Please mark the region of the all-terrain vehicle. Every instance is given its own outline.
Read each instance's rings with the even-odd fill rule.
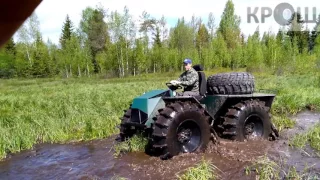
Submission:
[[[119,139],[123,141],[131,137],[138,132],[143,132],[149,139],[149,147],[156,151],[161,152],[163,158],[169,158],[182,153],[197,152],[205,150],[211,138],[215,136],[228,139],[242,141],[261,138],[273,140],[277,139],[279,135],[271,121],[270,111],[275,95],[255,92],[254,76],[249,73],[244,72],[232,73],[221,73],[209,76],[207,81],[201,65],[195,65],[193,68],[199,73],[199,96],[176,96],[176,90],[183,87],[177,86],[167,83],[168,89],[160,90],[153,90],[135,98],[130,106],[121,118],[120,131]]]

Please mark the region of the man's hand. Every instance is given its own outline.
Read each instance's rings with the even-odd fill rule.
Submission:
[[[180,83],[182,82],[175,80],[170,81],[171,84],[175,86],[182,84]]]

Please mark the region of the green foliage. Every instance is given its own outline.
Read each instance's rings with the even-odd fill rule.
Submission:
[[[307,48],[307,49],[309,48],[308,45],[309,31],[305,31],[303,25],[304,21],[300,13],[293,13],[291,18],[289,21],[289,28],[287,33],[291,40],[294,46],[297,46],[297,50],[301,53]]]
[[[246,167],[245,171],[247,175],[251,174],[252,169],[255,173],[256,177],[255,179],[264,180],[278,180],[287,179],[285,180],[293,179],[297,180],[310,179],[316,179],[319,177],[313,177],[306,171],[310,168],[309,167],[305,167],[304,171],[300,172],[297,171],[295,167],[291,166],[288,168],[282,167],[282,164],[285,164],[285,162],[278,162],[278,163],[272,160],[265,155],[265,156],[260,157],[251,165]],[[279,163],[280,165],[277,164]]]
[[[316,22],[316,26],[315,24],[313,31],[312,29],[311,34],[309,41],[309,49],[312,51],[314,49],[315,43],[315,39],[318,37],[320,29],[320,16],[319,14]]]
[[[114,176],[110,179],[113,180],[127,180],[127,178],[121,177],[117,175]]]
[[[279,180],[281,179],[280,176],[281,169],[279,165],[275,162],[271,160],[266,156],[261,156],[263,157],[259,157],[254,163],[254,164],[249,167],[247,167],[246,175],[247,173],[247,175],[251,173],[251,169],[255,169],[254,170],[257,175],[257,178],[255,179],[264,180],[273,180],[277,179]]]
[[[90,78],[66,79],[38,79],[18,80],[14,79],[10,80],[0,80],[0,130],[1,134],[0,141],[0,159],[4,157],[8,153],[14,153],[25,149],[29,149],[37,143],[46,142],[62,142],[88,140],[108,137],[119,132],[116,127],[120,122],[119,118],[123,115],[123,109],[127,109],[132,99],[146,91],[153,89],[160,89],[165,88],[165,83],[169,78],[156,75],[157,80],[146,77],[139,77],[135,79],[113,79],[107,80]],[[143,147],[142,142],[138,139],[134,139],[131,150],[135,151]]]
[[[35,77],[50,77],[50,65],[52,64],[50,61],[49,55],[48,48],[44,43],[42,40],[42,38],[39,34],[35,42],[34,41],[35,51],[32,52],[31,56],[33,60],[32,69],[32,76]]]
[[[224,39],[221,33],[218,32],[217,37],[218,38],[213,39],[212,43],[212,47],[214,52],[214,62],[212,63],[212,67],[230,67],[231,61],[231,55],[228,53],[227,44]]]
[[[285,129],[293,128],[295,125],[296,123],[297,122],[283,115],[275,115],[272,120],[273,122],[277,128],[279,132]]]
[[[304,148],[307,142],[308,142],[308,138],[307,134],[299,134],[295,136],[291,139],[290,144],[292,146],[299,148]]]
[[[235,8],[232,1],[228,0],[216,30],[215,27],[215,19],[210,12],[207,22],[203,22],[202,17],[192,16],[188,23],[185,17],[181,17],[172,29],[166,29],[166,20],[164,16],[159,19],[154,18],[148,13],[144,11],[139,19],[134,19],[126,6],[122,12],[116,11],[107,11],[101,6],[85,8],[82,12],[79,29],[74,28],[70,19],[67,14],[62,30],[60,40],[61,48],[49,42],[45,44],[41,39],[41,43],[37,43],[42,36],[39,29],[39,23],[36,14],[32,15],[19,30],[17,34],[18,39],[16,43],[10,40],[6,48],[6,58],[2,65],[1,77],[45,77],[60,76],[69,78],[75,76],[91,76],[96,75],[104,77],[123,77],[152,73],[183,71],[182,60],[186,58],[191,58],[195,64],[202,64],[207,71],[216,68],[228,68],[232,70],[243,68],[251,72],[271,72],[278,75],[291,74],[304,74],[307,68],[308,73],[318,72],[320,55],[318,31],[319,19],[312,33],[304,29],[302,17],[298,14],[292,17],[287,29],[281,28],[277,34],[265,32],[261,40],[258,31],[246,38],[240,28],[240,17],[235,14]]]
[[[273,68],[271,69],[276,69],[276,67],[279,67],[283,65],[281,62],[282,57],[281,54],[282,51],[280,42],[282,41],[282,35],[280,31],[277,36],[277,37],[273,34],[269,33],[265,33],[262,39],[262,47],[264,60],[264,64],[267,66]],[[278,43],[277,38],[279,38],[279,42]]]
[[[316,124],[316,125],[305,133],[301,134],[299,134],[295,136],[291,139],[290,145],[291,145],[298,148],[304,148],[308,142],[309,144],[310,142],[310,146],[316,150],[320,151],[320,124]]]
[[[105,15],[104,10],[102,9],[95,9],[93,12],[91,19],[89,19],[88,24],[90,28],[89,28],[87,33],[88,41],[89,46],[91,51],[92,62],[94,67],[94,72],[96,73],[100,72],[98,63],[97,62],[96,57],[97,53],[105,48],[105,45],[108,39],[107,26],[106,22],[104,21]]]
[[[16,46],[14,42],[13,38],[9,38],[11,39],[0,49],[0,78],[10,78],[14,77],[15,73],[15,68],[14,66],[15,62],[16,50]]]
[[[80,45],[80,40],[77,36],[73,35],[72,35],[70,39],[65,41],[65,48],[60,51],[60,58],[62,61],[60,65],[60,67],[64,67],[63,68],[62,72],[64,77],[80,76],[85,75],[89,75],[90,73],[93,69],[93,65],[91,62],[91,57],[90,50],[88,46],[82,48]]]
[[[198,51],[200,62],[203,66],[206,66],[208,64],[205,61],[205,59],[208,59],[205,56],[205,49],[208,49],[210,39],[208,31],[205,25],[203,24],[201,24],[198,31],[196,38],[196,47]]]
[[[180,19],[179,18],[176,27],[171,30],[170,41],[170,47],[178,49],[179,53],[180,56],[182,53],[187,51],[193,48],[194,47],[193,38],[193,32],[192,27],[189,26],[186,22],[184,18],[184,17]]]
[[[118,143],[113,146],[114,151],[114,155],[115,157],[119,157],[119,155],[123,152],[144,152],[146,146],[148,142],[148,139],[140,134],[139,135],[135,135],[129,139],[123,142]]]
[[[319,110],[320,104],[320,96],[315,92],[319,91],[320,86],[316,83],[313,83],[318,80],[318,76],[303,75],[299,75],[267,76],[256,74],[256,90],[263,89],[269,89],[274,90],[277,96],[274,102],[272,110],[274,114],[282,115],[279,117],[283,117],[284,115],[295,114],[305,109],[309,106],[314,106],[314,110]]]
[[[235,9],[232,0],[228,0],[226,3],[225,8],[221,17],[221,19],[218,30],[220,32],[227,44],[228,49],[234,49],[236,44],[240,41],[240,21],[241,23],[240,17],[235,14]]]
[[[67,40],[70,40],[73,33],[73,25],[68,15],[67,15],[62,29],[62,33],[60,38],[60,42],[62,49],[65,49],[65,44]]]
[[[260,44],[259,37],[254,35],[248,37],[248,40],[245,52],[245,58],[247,61],[247,71],[252,72],[258,72],[262,70],[264,65],[263,60],[263,50],[261,45]]]
[[[90,25],[89,23],[93,16],[94,8],[90,7],[86,7],[82,12],[81,14],[82,18],[80,21],[80,29],[83,33],[87,34],[89,33]]]
[[[4,52],[1,52],[0,50],[0,77],[3,78],[9,78],[13,77],[15,73],[14,68],[14,57],[11,55]]]
[[[219,176],[217,172],[219,169],[215,166],[209,161],[208,161],[203,158],[201,162],[196,165],[195,167],[191,167],[186,170],[182,175],[177,175],[177,178],[180,180],[205,180],[210,179],[214,180],[219,178]]]
[[[13,38],[10,38],[8,42],[5,44],[3,48],[4,48],[6,54],[8,54],[14,56],[16,55],[16,48],[15,43]]]

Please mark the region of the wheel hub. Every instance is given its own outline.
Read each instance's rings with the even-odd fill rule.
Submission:
[[[263,124],[260,117],[256,115],[250,115],[246,120],[245,126],[244,129],[244,134],[247,139],[255,139],[263,136]]]
[[[246,135],[251,135],[254,131],[255,126],[254,123],[250,123],[246,125],[245,129]]]
[[[192,131],[189,129],[182,129],[180,133],[178,133],[178,141],[183,144],[188,143],[190,140],[192,135]]]
[[[200,145],[201,143],[201,132],[199,127],[195,120],[189,119],[179,124],[178,128],[177,126],[176,137],[176,141],[181,151],[182,152],[186,153],[195,151]]]

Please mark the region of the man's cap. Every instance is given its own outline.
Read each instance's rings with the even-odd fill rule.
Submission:
[[[185,64],[192,64],[192,60],[188,59],[186,59],[182,62]]]

